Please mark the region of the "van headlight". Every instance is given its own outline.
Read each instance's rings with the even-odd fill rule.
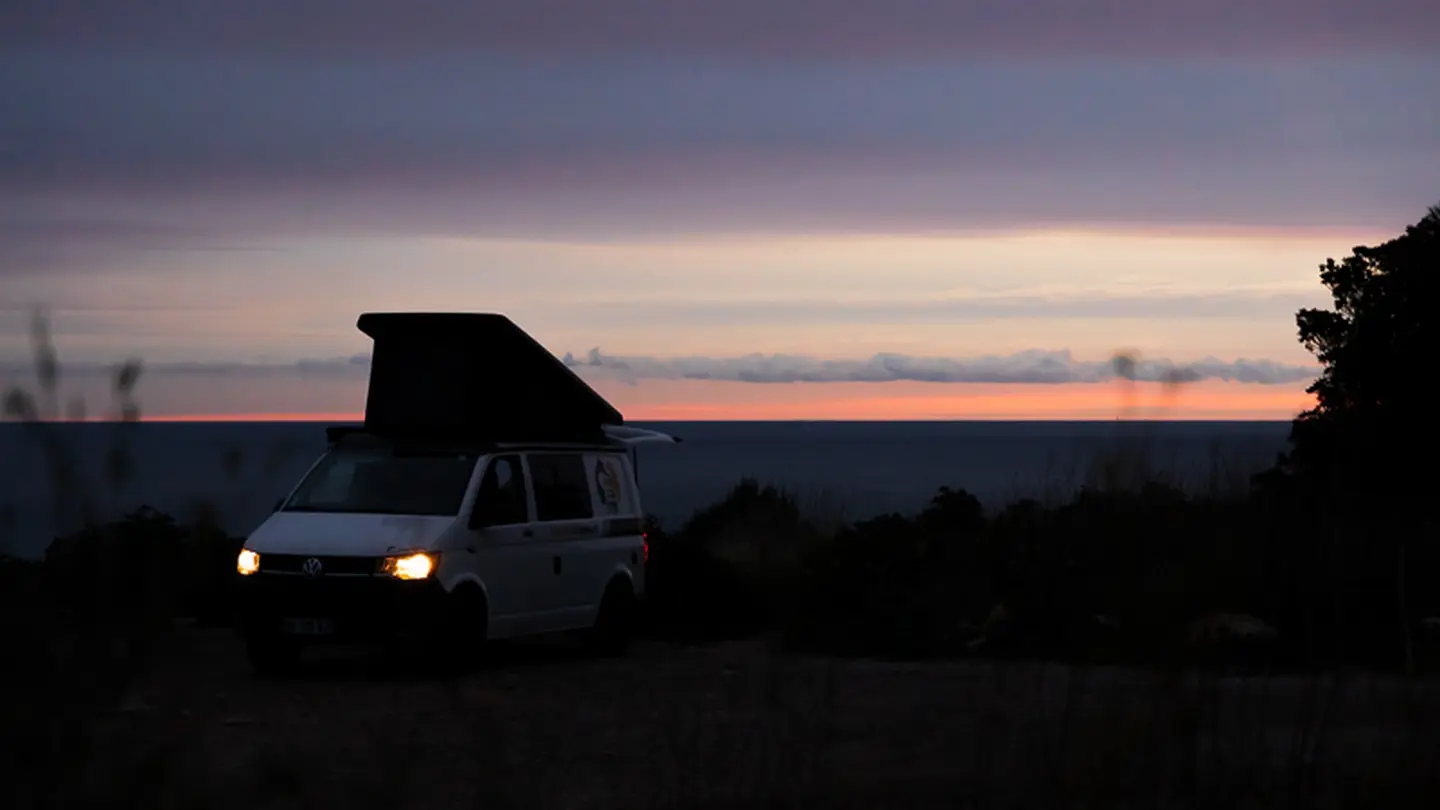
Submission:
[[[251,575],[257,572],[260,566],[260,556],[257,552],[247,549],[243,549],[239,552],[236,565],[238,573],[243,576]]]
[[[407,580],[419,580],[428,578],[434,571],[437,566],[436,555],[422,552],[384,558],[382,572],[398,579]]]

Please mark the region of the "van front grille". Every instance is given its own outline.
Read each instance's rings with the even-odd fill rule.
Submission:
[[[260,572],[286,574],[305,575],[305,563],[312,559],[318,560],[321,566],[319,576],[360,576],[377,575],[381,573],[383,558],[368,557],[310,555],[271,554],[261,553]]]

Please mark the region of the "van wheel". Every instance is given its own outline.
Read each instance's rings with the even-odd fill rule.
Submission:
[[[247,657],[255,674],[264,677],[271,677],[292,674],[298,667],[301,650],[299,643],[283,636],[276,631],[251,633],[245,640]]]
[[[466,671],[482,661],[488,648],[488,607],[483,593],[476,587],[462,586],[452,596],[447,606],[445,619],[441,624],[442,632],[431,639],[431,660],[442,672],[457,673]]]
[[[622,580],[615,580],[607,589],[601,601],[595,623],[589,632],[588,645],[593,652],[606,656],[618,656],[624,654],[633,636],[635,621],[635,601],[632,586]]]

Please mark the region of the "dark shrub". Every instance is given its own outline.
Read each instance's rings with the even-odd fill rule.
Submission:
[[[46,586],[56,605],[76,620],[91,621],[122,617],[193,618],[212,625],[228,620],[227,596],[241,540],[231,538],[209,524],[180,525],[174,517],[143,506],[112,523],[89,526],[53,541],[45,554]]]
[[[733,638],[756,633],[770,621],[784,601],[798,556],[797,548],[812,534],[790,494],[748,479],[739,483],[723,500],[698,512],[675,534],[657,531],[650,536],[650,558],[647,573],[648,607],[651,628],[661,635],[703,638]]]

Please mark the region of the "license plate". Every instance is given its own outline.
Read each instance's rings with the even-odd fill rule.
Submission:
[[[283,624],[283,629],[285,633],[293,635],[329,635],[333,633],[333,622],[326,619],[284,619]]]

